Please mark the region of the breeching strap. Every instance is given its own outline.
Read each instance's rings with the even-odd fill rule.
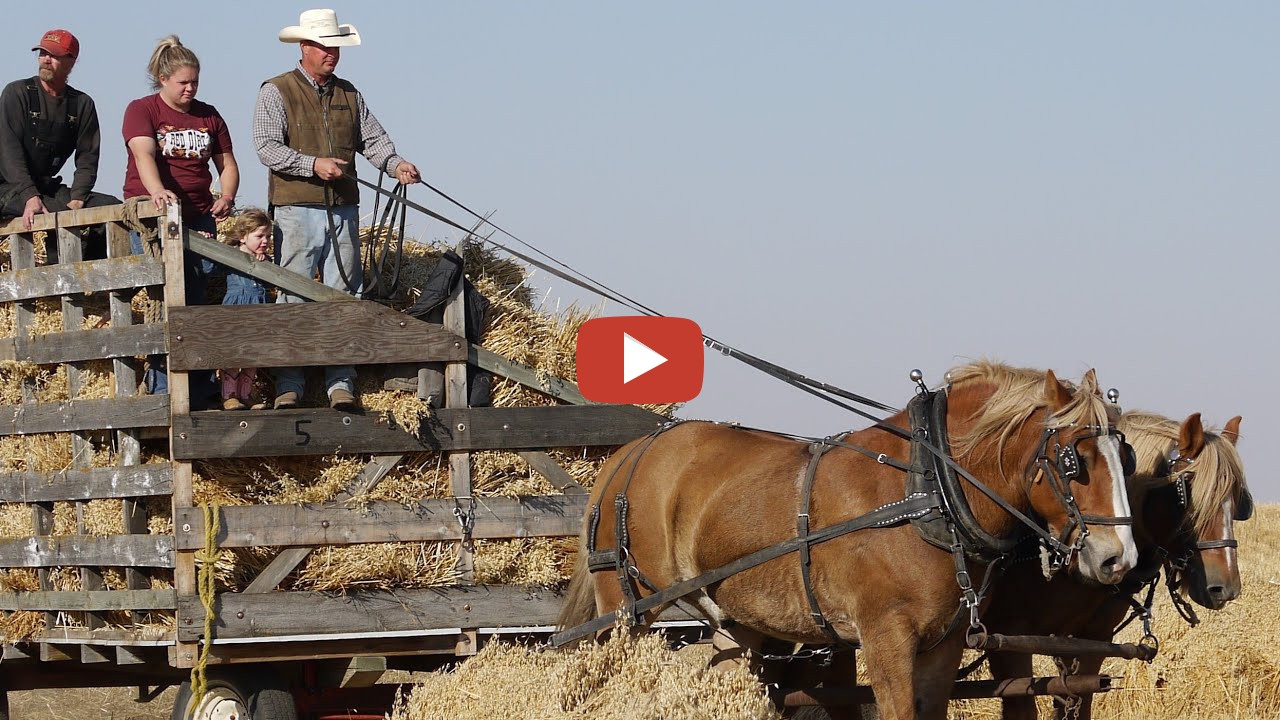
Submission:
[[[640,599],[624,610],[630,615],[637,616],[743,571],[798,550],[804,545],[820,543],[858,530],[875,527],[889,527],[925,514],[939,507],[940,501],[936,494],[914,493],[901,500],[886,504],[856,518],[819,529],[804,537],[797,537],[757,551],[706,573],[677,583],[665,589]],[[616,624],[616,616],[611,613],[557,633],[550,638],[550,644],[555,648]]]

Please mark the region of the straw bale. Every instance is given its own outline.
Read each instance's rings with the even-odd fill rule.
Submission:
[[[627,633],[615,633],[603,644],[588,644],[566,651],[542,651],[519,645],[491,643],[455,671],[429,677],[399,702],[388,717],[392,720],[434,720],[438,718],[570,718],[691,720],[695,718],[767,719],[777,718],[761,686],[744,668],[713,672],[668,649],[660,636],[652,635],[634,637]]]

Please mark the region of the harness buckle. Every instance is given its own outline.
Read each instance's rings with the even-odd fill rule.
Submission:
[[[876,461],[880,464],[886,464],[887,455],[885,453],[881,453],[877,456]]]

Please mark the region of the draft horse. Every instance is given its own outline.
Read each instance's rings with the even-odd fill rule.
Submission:
[[[876,511],[904,501],[904,475],[929,478],[929,471],[909,459],[913,437],[942,450],[940,463],[967,476],[961,490],[914,519],[950,522],[960,502],[971,523],[970,532],[1000,546],[1031,530],[1065,553],[1071,571],[1101,584],[1117,584],[1137,560],[1114,420],[1091,370],[1076,389],[1062,383],[1051,373],[980,361],[950,371],[943,416],[931,432],[913,431],[906,411],[862,431],[814,442],[721,424],[688,421],[623,447],[605,463],[592,490],[577,563],[559,624],[564,628],[635,606],[636,600],[759,551]],[[965,635],[954,630],[966,597],[976,606],[969,580],[981,574],[967,553],[935,547],[899,515],[868,529],[843,534],[729,576],[687,596],[714,625],[750,648],[765,636],[798,643],[860,642],[882,718],[944,718]],[[635,619],[650,624],[662,607],[653,607]],[[955,458],[946,452],[947,438],[955,439]],[[1076,469],[1069,479],[1061,470],[1066,464]]]
[[[1034,563],[1015,564],[998,583],[983,621],[994,631],[1011,634],[1055,634],[1110,641],[1131,612],[1145,612],[1137,597],[1146,586],[1148,603],[1163,567],[1175,606],[1188,622],[1197,622],[1193,608],[1177,593],[1185,594],[1202,607],[1218,610],[1240,595],[1241,585],[1233,523],[1250,518],[1253,504],[1236,446],[1241,418],[1232,418],[1221,432],[1204,430],[1199,412],[1180,422],[1149,412],[1132,411],[1122,414],[1118,426],[1137,451],[1136,471],[1129,480],[1129,496],[1135,519],[1134,532],[1139,554],[1139,564],[1119,586],[1101,587],[1059,577],[1046,581]],[[995,679],[1030,675],[1033,659],[1025,654],[993,653],[988,660]],[[1005,698],[1002,715],[1005,720],[1024,720],[1038,717],[1034,698]],[[1103,661],[1101,657],[1079,657],[1078,673],[1097,674]],[[1083,696],[1074,715],[1085,720],[1091,716],[1091,696]],[[1056,699],[1056,713],[1065,716],[1072,699]],[[1063,658],[1069,665],[1077,658]]]

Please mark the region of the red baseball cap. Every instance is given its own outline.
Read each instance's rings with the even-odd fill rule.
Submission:
[[[79,48],[79,43],[76,37],[68,31],[63,29],[54,29],[45,33],[38,44],[31,50],[43,50],[54,56],[61,57],[70,56],[74,58],[78,56]]]

